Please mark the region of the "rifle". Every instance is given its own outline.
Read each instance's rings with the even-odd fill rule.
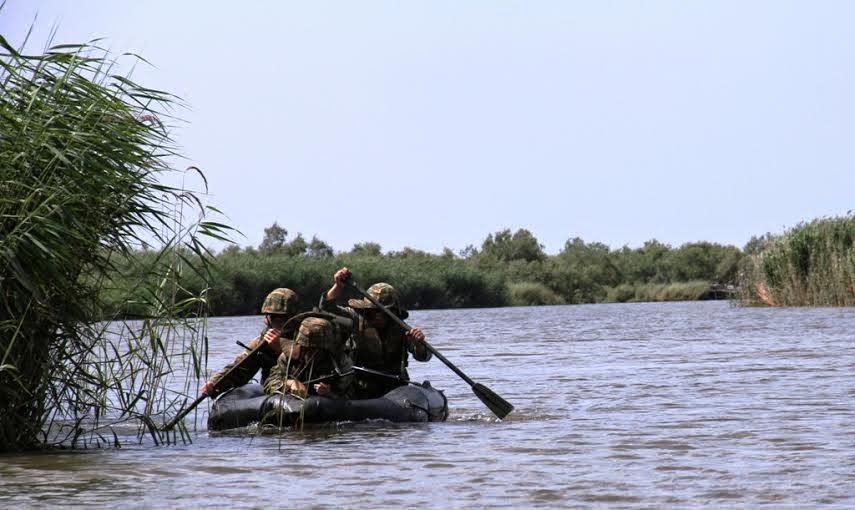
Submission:
[[[338,371],[339,370],[334,370],[333,372],[326,375],[314,378],[302,383],[304,385],[308,387],[308,385],[325,381],[341,377],[348,376],[353,374],[353,370],[348,371],[343,373]]]
[[[353,374],[353,371],[341,372],[334,370],[334,372],[318,377],[310,379],[304,382],[294,379],[298,382],[305,388],[306,396],[291,392],[290,393],[291,395],[302,400],[309,395],[309,389],[312,384],[323,382],[340,377],[348,376]]]
[[[402,383],[409,383],[410,381],[405,380],[398,375],[380,371],[357,366],[353,366],[352,369],[354,371],[361,372],[376,376],[381,377],[392,379]]]

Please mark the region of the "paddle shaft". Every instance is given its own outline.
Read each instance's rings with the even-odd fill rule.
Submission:
[[[168,423],[161,428],[161,430],[166,431],[170,430],[188,414],[194,409],[203,401],[208,397],[207,393],[199,396],[196,400],[183,410],[177,415]]]
[[[236,340],[236,344],[251,352],[253,351],[253,348],[245,344],[241,341],[240,340]],[[276,361],[274,357],[271,355],[267,353],[261,352],[259,350],[258,355],[262,355],[265,359],[270,360]]]
[[[346,282],[353,287],[375,305],[389,316],[395,322],[407,331],[411,330],[412,328],[385,306],[380,303],[372,296],[360,287],[351,281]],[[430,344],[425,340],[421,341],[425,348],[439,359],[462,379],[471,386],[475,386],[475,382],[464,373]]]
[[[476,383],[442,355],[426,341],[423,340],[419,343],[423,343],[427,350],[436,356],[462,379],[469,384],[472,390],[479,399],[497,416],[502,419],[512,411],[514,407],[500,396],[482,384]],[[349,279],[344,282],[355,289],[392,319],[396,323],[407,331],[411,330],[412,328],[385,306],[364,290]]]
[[[258,345],[250,351],[248,355],[240,362],[233,366],[214,383],[212,390],[214,392],[219,385],[233,372],[241,366],[252,356],[256,355],[264,346],[267,343],[264,336],[269,328],[265,327],[264,331],[261,333]],[[166,431],[170,430],[210,395],[206,393],[197,398],[187,407],[177,414],[178,415],[160,429]]]

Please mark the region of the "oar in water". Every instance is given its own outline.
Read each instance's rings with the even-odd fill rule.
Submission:
[[[267,343],[264,338],[268,328],[265,329],[260,336],[258,343],[241,362],[234,365],[214,383],[211,393],[216,393],[216,389],[223,381],[227,380],[228,376],[242,365],[248,359],[253,356],[257,355],[260,351]],[[169,431],[202,402],[209,397],[209,393],[205,393],[196,398],[192,403],[181,411],[170,421],[160,428],[161,431]]]
[[[420,341],[424,346],[462,379],[469,384],[475,395],[499,418],[503,418],[509,414],[515,407],[484,385],[475,382],[464,373],[440,353],[430,344],[425,340]],[[380,309],[394,321],[408,332],[412,328],[385,306],[351,280],[345,282],[352,287]]]

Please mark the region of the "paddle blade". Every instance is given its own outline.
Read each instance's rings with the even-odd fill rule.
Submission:
[[[472,389],[476,396],[497,416],[502,419],[511,412],[515,408],[511,404],[485,386],[479,383],[472,384]]]

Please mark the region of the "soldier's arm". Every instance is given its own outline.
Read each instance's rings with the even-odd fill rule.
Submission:
[[[285,393],[285,382],[287,379],[287,372],[288,364],[283,362],[283,357],[288,356],[284,352],[279,358],[276,365],[272,368],[268,377],[264,384],[265,393],[271,394],[276,393]]]
[[[424,362],[428,361],[432,358],[432,354],[425,346],[423,342],[425,337],[422,331],[418,328],[412,328],[406,333],[407,343],[407,349],[417,361]]]
[[[348,327],[352,329],[358,323],[359,317],[356,311],[352,308],[348,306],[340,306],[336,304],[335,300],[330,300],[326,299],[326,293],[320,297],[319,308],[320,310],[326,312],[346,317],[351,320],[351,324]]]
[[[243,351],[230,363],[214,374],[202,388],[202,393],[214,397],[228,390],[248,383],[261,368],[261,361],[260,356],[253,356],[248,360],[249,351]],[[255,348],[261,339],[260,337],[256,337],[250,344],[251,349]]]
[[[351,276],[351,272],[347,267],[343,267],[334,274],[334,282],[331,288],[321,296],[320,305],[321,310],[337,313],[336,310],[327,308],[332,304],[334,305],[337,298],[344,292],[346,284],[345,283]]]

